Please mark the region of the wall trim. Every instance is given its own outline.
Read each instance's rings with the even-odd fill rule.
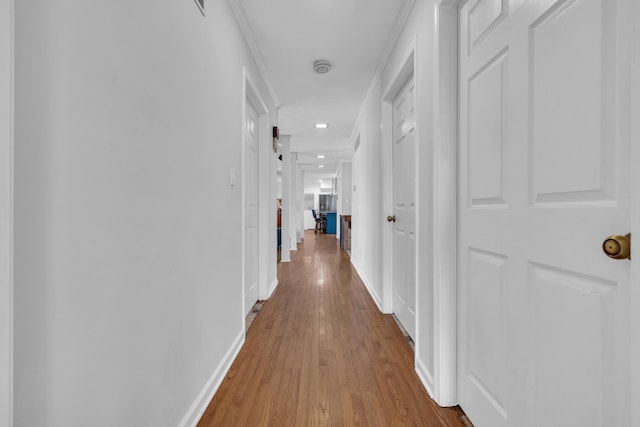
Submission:
[[[245,337],[244,329],[236,338],[224,356],[203,388],[200,392],[191,406],[178,425],[180,427],[195,427],[199,421],[212,400],[215,394],[241,349],[244,343]]]
[[[0,0],[0,146],[0,426],[13,427],[13,362],[14,328],[13,318],[14,308],[13,246],[14,238],[13,222],[14,196],[14,99],[15,17],[14,0]]]
[[[279,106],[279,103],[272,83],[268,73],[261,54],[259,50],[254,36],[247,19],[246,14],[239,0],[227,0],[233,12],[237,22],[243,34],[255,63],[263,79],[269,93],[277,110]]]
[[[279,283],[277,278],[276,278],[269,287],[268,290],[267,295],[267,299],[271,297],[275,291]]]
[[[638,185],[640,178],[640,144],[637,144],[640,140],[640,1],[629,1],[631,8],[629,21],[633,27],[628,39],[631,58],[630,83],[631,110],[630,160],[631,164],[629,181],[631,198],[630,203],[631,210],[630,214],[631,222],[632,244],[639,248],[640,224],[640,185]],[[630,331],[631,337],[629,341],[631,346],[631,373],[630,377],[631,387],[630,402],[638,402],[640,395],[640,312],[634,308],[631,312]],[[630,293],[632,308],[640,307],[640,289],[637,285],[640,281],[640,258],[636,256],[631,259]],[[631,404],[631,425],[640,425],[640,404]]]
[[[407,0],[402,7],[398,14],[397,19],[386,43],[379,61],[377,67],[362,104],[350,137],[351,142],[355,141],[356,137],[359,133],[360,125],[364,111],[364,107],[375,91],[380,83],[383,71],[387,66],[392,53],[400,37],[412,10],[417,0]]]
[[[417,42],[417,37],[414,37],[394,70],[388,86],[382,94],[382,109],[381,113],[382,127],[382,139],[381,143],[382,155],[382,173],[383,179],[382,190],[382,219],[393,213],[393,142],[392,123],[393,117],[392,104],[393,100],[410,78],[414,77],[415,92],[418,92],[417,64],[416,60]],[[386,221],[382,226],[382,302],[385,312],[393,313],[393,264],[394,256],[393,229]],[[420,202],[418,198],[419,191],[418,172],[419,137],[420,129],[416,124],[414,132],[416,141],[414,180],[416,180],[416,237],[415,244],[416,250],[415,254],[417,261],[420,236],[417,219],[420,214]],[[417,286],[419,278],[417,274],[419,263],[415,262],[416,282],[416,302],[418,297]],[[416,321],[415,332],[416,348],[420,348],[417,337],[419,333],[418,322]],[[419,117],[418,107],[416,104],[414,116]],[[416,303],[416,319],[417,319],[419,307]]]
[[[458,65],[458,0],[439,1],[435,6],[434,39],[434,79],[433,176],[433,248],[447,248],[433,252],[434,319],[434,337],[433,398],[440,406],[452,406],[457,404],[457,245],[451,245],[450,242],[457,242],[458,222],[450,220],[458,217],[457,195],[458,181]]]
[[[357,274],[367,290],[375,303],[377,307],[380,312],[386,314],[390,314],[389,312],[385,312],[382,307],[382,302],[378,294],[374,290],[374,289],[371,285],[369,280],[362,274],[362,270],[358,267],[357,263],[351,258],[351,263]]]
[[[265,204],[263,187],[266,183],[264,176],[266,169],[261,153],[265,147],[272,147],[268,140],[269,111],[253,80],[246,65],[242,70],[242,88],[241,137],[242,151],[241,155],[242,161],[241,181],[242,203],[241,215],[242,219],[242,291],[243,300],[242,305],[244,310],[243,317],[247,315],[247,307],[244,307],[246,289],[245,266],[246,261],[245,256],[245,228],[246,214],[245,210],[247,193],[246,188],[246,153],[245,126],[247,114],[247,108],[249,103],[255,108],[258,115],[258,210],[258,248],[259,252],[258,259],[258,298],[263,298],[267,291],[266,275],[268,274],[268,269],[265,261],[268,257],[265,234],[268,226],[268,215],[263,214],[266,212]]]
[[[430,397],[434,395],[433,383],[434,385],[433,376],[429,371],[427,366],[423,363],[421,359],[416,358],[415,370],[418,376]]]

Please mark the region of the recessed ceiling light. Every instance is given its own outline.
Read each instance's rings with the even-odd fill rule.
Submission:
[[[316,156],[318,157],[316,158],[320,159],[324,159],[325,157],[326,156],[321,154]]]
[[[328,127],[328,123],[316,123],[315,126],[316,129],[327,129]]]
[[[321,183],[324,181],[320,180],[317,182]]]
[[[322,165],[318,165],[319,168],[324,168],[324,165],[320,164]]]

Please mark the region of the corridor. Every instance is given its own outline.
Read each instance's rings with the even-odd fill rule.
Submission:
[[[339,248],[334,235],[318,235],[306,230],[304,242],[292,256],[291,262],[278,264],[279,286],[271,299],[267,301],[249,330],[243,347],[198,425],[202,427],[279,425],[286,426],[362,425],[377,426],[415,425],[426,426],[463,426],[459,409],[440,408],[428,397],[414,370],[414,353],[392,317],[381,314],[351,265],[347,254]]]

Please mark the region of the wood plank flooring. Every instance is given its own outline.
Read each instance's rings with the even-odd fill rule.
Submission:
[[[279,285],[271,299],[267,301],[248,331],[245,344],[199,423],[198,427],[231,426],[433,426],[464,427],[459,408],[440,408],[429,398],[415,373],[413,352],[391,316],[381,314],[349,262],[347,254],[339,249],[335,235],[315,235],[312,231],[305,233],[304,243],[292,256],[291,262],[278,264]]]

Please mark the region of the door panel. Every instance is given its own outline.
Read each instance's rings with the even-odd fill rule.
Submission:
[[[628,151],[629,118],[626,112],[629,68],[628,55],[620,41],[629,22],[625,13],[630,0],[504,1],[470,0],[460,8],[460,33],[459,322],[459,400],[475,426],[629,426],[630,402],[626,376],[631,367],[628,355],[629,261],[613,261],[602,254],[601,246],[605,236],[629,232]]]
[[[411,337],[415,338],[415,278],[416,260],[415,219],[416,199],[415,172],[415,121],[414,117],[415,103],[413,76],[398,94],[392,103],[393,111],[393,179],[394,211],[395,219],[393,237],[394,251],[393,270],[393,311]]]
[[[246,316],[258,299],[258,276],[259,264],[258,255],[259,251],[258,242],[258,115],[251,103],[247,101],[246,108],[246,120],[244,129],[245,135],[245,237],[245,306],[244,306]]]

